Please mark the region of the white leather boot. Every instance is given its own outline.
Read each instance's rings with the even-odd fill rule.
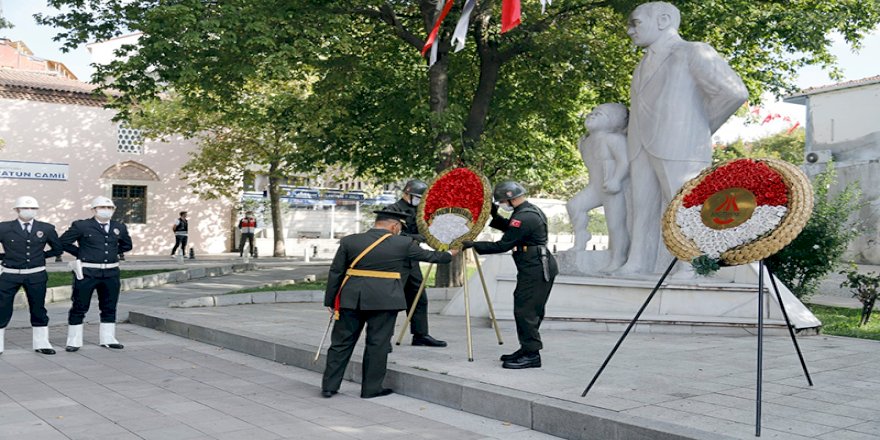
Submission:
[[[5,348],[5,328],[1,328],[3,329],[0,329],[0,354],[2,354]]]
[[[32,346],[35,351],[43,354],[52,355],[56,353],[49,341],[48,334],[48,329],[47,325],[42,327],[32,327]]]
[[[65,350],[69,352],[74,352],[78,350],[82,347],[83,341],[83,323],[78,325],[69,325],[68,330],[68,335]]]
[[[100,323],[99,332],[99,344],[103,347],[117,349],[121,349],[125,347],[117,341],[115,335],[115,323]]]

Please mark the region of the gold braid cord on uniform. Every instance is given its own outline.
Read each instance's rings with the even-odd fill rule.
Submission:
[[[400,278],[400,274],[395,272],[386,272],[354,269],[354,266],[366,255],[384,240],[393,235],[389,233],[382,236],[362,251],[352,262],[346,272],[346,274],[338,289],[334,303],[334,320],[339,320],[339,314],[341,298],[341,293],[344,286],[350,277],[354,276],[358,276],[378,278]]]

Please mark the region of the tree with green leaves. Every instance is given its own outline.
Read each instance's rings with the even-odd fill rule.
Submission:
[[[805,300],[814,294],[823,278],[838,266],[839,260],[852,240],[858,236],[861,225],[852,216],[862,207],[861,192],[857,184],[848,184],[838,195],[830,195],[829,190],[836,181],[836,172],[832,163],[828,163],[825,171],[819,174],[813,179],[814,205],[811,216],[803,230],[794,240],[781,250],[767,259],[767,263],[772,273],[788,286],[796,297]]]
[[[513,177],[528,184],[535,192],[555,193],[583,170],[574,145],[582,129],[580,115],[601,102],[627,102],[631,73],[640,56],[626,35],[625,18],[640,2],[628,0],[557,0],[542,15],[538,1],[523,1],[523,24],[504,35],[499,32],[501,0],[479,0],[470,21],[466,48],[452,54],[451,33],[459,14],[456,9],[439,28],[437,61],[431,67],[419,53],[437,14],[437,0],[237,0],[156,2],[152,0],[49,0],[49,4],[64,11],[38,17],[39,22],[63,29],[56,38],[69,48],[93,40],[104,40],[129,31],[144,32],[137,47],[122,48],[120,60],[97,69],[95,80],[112,82],[122,95],[117,102],[123,116],[168,88],[176,90],[186,106],[213,111],[242,98],[243,85],[257,79],[297,79],[304,69],[317,74],[305,113],[293,116],[310,120],[305,129],[297,132],[297,147],[319,153],[315,165],[344,164],[359,176],[393,181],[404,177],[427,177],[451,165],[463,164],[477,168],[493,180]],[[681,32],[686,39],[706,41],[725,55],[756,98],[763,92],[790,92],[797,69],[805,65],[821,65],[835,73],[829,32],[839,32],[854,46],[880,21],[879,4],[846,0],[733,0],[729,1],[676,1],[684,17]]]
[[[2,16],[2,6],[0,6],[0,29],[11,28],[15,27],[11,23]]]
[[[713,152],[713,162],[717,163],[725,160],[739,158],[755,158],[768,157],[780,159],[798,165],[803,163],[805,147],[805,131],[802,127],[792,131],[786,130],[752,141],[737,140],[728,144],[716,147]]]
[[[274,240],[273,256],[285,256],[281,194],[280,184],[288,175],[310,167],[306,162],[311,156],[300,152],[296,143],[296,126],[290,123],[292,118],[289,113],[300,111],[308,93],[308,84],[300,81],[270,81],[257,84],[250,83],[245,88],[249,91],[237,103],[212,111],[187,106],[179,96],[147,101],[139,106],[139,111],[131,115],[132,125],[142,129],[146,136],[157,138],[178,134],[197,140],[200,147],[182,168],[196,194],[207,199],[222,197],[238,197],[245,171],[257,171],[268,176],[268,192]]]

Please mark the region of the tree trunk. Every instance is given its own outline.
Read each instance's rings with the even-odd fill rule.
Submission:
[[[283,229],[283,218],[280,203],[280,179],[277,175],[280,164],[276,161],[270,163],[268,191],[269,195],[273,234],[273,257],[282,257],[286,256],[285,243],[285,239]]]
[[[465,125],[464,139],[465,147],[471,147],[478,143],[485,129],[487,117],[489,112],[490,106],[498,80],[501,62],[495,51],[491,50],[481,51],[480,62],[480,76],[478,84]]]
[[[437,62],[429,70],[429,92],[430,106],[432,113],[441,115],[447,111],[449,87],[448,76],[448,43],[437,42],[439,46]],[[435,281],[435,287],[457,287],[462,285],[463,281],[462,261],[461,257],[455,257],[451,264],[441,264],[437,266]],[[438,134],[435,141],[438,148],[438,160],[436,170],[439,173],[455,164],[457,157],[451,134],[437,128]]]

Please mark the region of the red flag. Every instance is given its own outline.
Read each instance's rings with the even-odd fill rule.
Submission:
[[[421,54],[423,57],[433,44],[439,31],[440,26],[442,22],[450,10],[455,0],[448,0],[445,5],[440,15],[437,19],[421,52]]]
[[[503,0],[502,9],[502,25],[501,32],[504,33],[513,29],[521,23],[521,9],[520,0]]]
[[[772,121],[773,120],[773,116],[772,115],[768,115],[762,122],[762,124],[765,124]]]
[[[800,123],[799,121],[797,122],[796,122],[794,126],[793,126],[788,130],[786,134],[789,135],[799,127]]]

